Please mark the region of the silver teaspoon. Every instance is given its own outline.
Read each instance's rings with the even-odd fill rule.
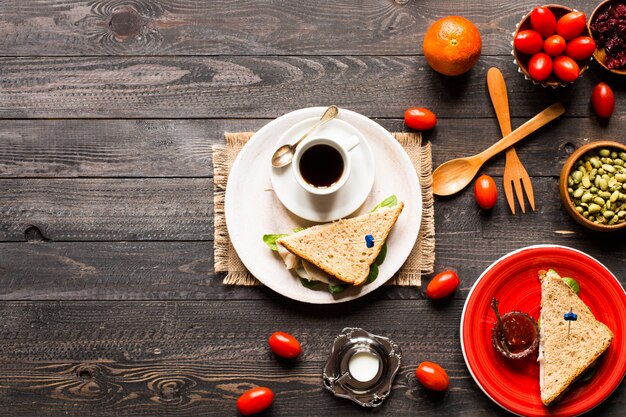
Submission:
[[[320,120],[312,127],[298,140],[292,144],[286,144],[278,148],[274,153],[272,157],[272,166],[278,168],[283,167],[291,163],[296,147],[307,137],[325,123],[335,118],[338,114],[339,110],[337,106],[331,105],[324,113]]]

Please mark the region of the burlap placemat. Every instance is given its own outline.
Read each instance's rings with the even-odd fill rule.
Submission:
[[[435,248],[434,202],[432,190],[432,156],[430,143],[421,146],[421,135],[416,133],[391,133],[404,148],[415,167],[421,186],[423,207],[421,227],[417,241],[407,260],[398,272],[389,280],[387,284],[405,286],[421,286],[421,274],[434,272]],[[250,139],[254,132],[240,132],[236,133],[225,133],[226,145],[213,145],[214,187],[214,226],[215,230],[214,245],[215,272],[227,272],[223,283],[229,285],[240,285],[247,286],[262,284],[251,275],[239,258],[229,238],[224,213],[224,202],[226,185],[231,166],[244,144]]]

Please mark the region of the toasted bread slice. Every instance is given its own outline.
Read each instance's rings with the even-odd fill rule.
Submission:
[[[542,293],[540,327],[540,351],[539,355],[541,400],[547,406],[557,399],[609,346],[614,336],[610,329],[604,324],[595,319],[591,311],[569,286],[554,270],[540,272],[541,288]],[[568,335],[568,323],[563,316],[571,309],[577,316],[577,321],[571,321]]]
[[[340,280],[354,285],[358,285],[364,282],[369,274],[370,266],[374,262],[405,204],[401,202],[392,207],[383,207],[367,214],[322,225],[314,226],[276,241],[277,245],[282,245],[291,252]],[[372,235],[374,239],[373,247],[367,248],[365,235]]]

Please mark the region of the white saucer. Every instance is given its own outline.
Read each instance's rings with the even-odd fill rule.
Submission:
[[[271,171],[270,176],[273,189],[281,203],[291,212],[304,219],[316,222],[326,222],[346,217],[358,209],[368,197],[374,183],[375,173],[375,163],[369,143],[355,127],[344,121],[335,119],[328,122],[313,133],[313,137],[340,138],[347,138],[356,134],[360,141],[359,145],[349,152],[352,167],[349,178],[341,189],[330,195],[313,195],[300,186],[295,177],[291,164],[281,168],[273,168],[268,160]],[[306,133],[320,118],[312,117],[299,122],[286,131],[275,144],[274,150],[287,143],[293,142]]]

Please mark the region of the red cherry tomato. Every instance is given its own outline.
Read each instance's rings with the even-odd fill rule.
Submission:
[[[514,43],[515,48],[521,52],[527,54],[534,54],[542,50],[543,44],[543,40],[541,36],[538,32],[531,30],[522,30],[515,36]]]
[[[429,283],[426,289],[426,294],[429,298],[434,299],[438,299],[446,297],[452,293],[458,286],[460,281],[455,271],[443,271],[435,276]]]
[[[243,393],[237,400],[237,408],[242,415],[249,415],[257,413],[266,409],[272,404],[274,397],[274,393],[269,388],[261,387],[257,387]]]
[[[582,12],[575,11],[567,14],[561,17],[557,22],[556,28],[556,32],[568,41],[578,36],[582,33],[586,26],[586,15]]]
[[[496,185],[494,181],[489,175],[483,174],[477,180],[475,184],[474,191],[475,198],[479,206],[484,209],[490,209],[496,204],[497,198],[497,189]]]
[[[545,80],[551,75],[553,68],[553,63],[551,58],[547,54],[543,53],[537,53],[532,56],[529,62],[528,67],[528,71],[532,79],[540,82]]]
[[[413,129],[420,130],[429,130],[435,127],[437,120],[435,114],[431,111],[425,108],[410,108],[405,111],[404,116],[405,121],[406,125]]]
[[[543,49],[545,53],[552,57],[554,57],[562,54],[566,49],[567,44],[565,40],[562,36],[558,35],[552,35],[545,40],[543,45]]]
[[[579,61],[584,60],[592,56],[596,48],[596,44],[592,37],[585,36],[581,36],[574,39],[567,43],[566,52],[565,50],[566,55],[575,60]]]
[[[557,24],[556,19],[553,13],[546,6],[536,7],[530,14],[531,25],[535,31],[537,31],[542,37],[546,38],[555,33]]]
[[[566,82],[571,82],[577,79],[580,73],[579,65],[572,58],[562,55],[555,58],[553,64],[555,73],[557,77]]]
[[[603,118],[609,118],[612,114],[614,110],[615,104],[615,99],[614,94],[611,88],[605,83],[601,82],[595,86],[593,90],[591,99],[593,108],[598,117]]]
[[[275,332],[270,336],[269,341],[269,345],[272,351],[277,355],[284,358],[289,358],[289,359],[297,357],[302,351],[300,344],[297,339],[293,336],[287,333],[281,332]]]
[[[449,378],[446,372],[442,367],[435,363],[427,361],[420,363],[416,371],[416,377],[426,388],[437,391],[443,391],[447,389],[449,385]]]

